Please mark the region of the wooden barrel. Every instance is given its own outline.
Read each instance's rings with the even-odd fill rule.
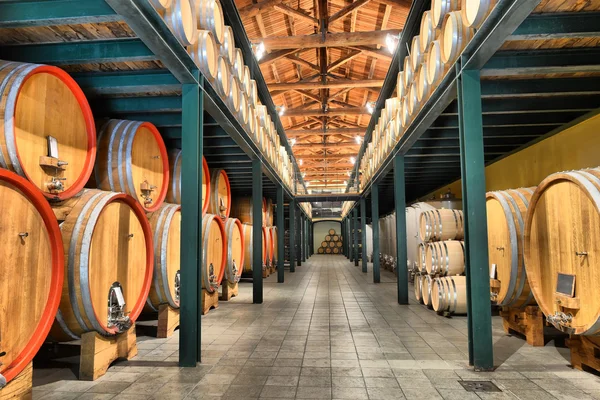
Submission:
[[[237,77],[240,82],[243,80],[244,66],[245,66],[243,56],[241,50],[238,48],[236,48],[234,54],[234,58],[232,62],[232,68],[233,74],[237,76]]]
[[[441,51],[442,61],[447,64],[453,64],[458,58],[461,53],[473,36],[474,30],[464,23],[465,20],[460,11],[454,11],[447,14],[444,18],[441,37]]]
[[[237,117],[240,122],[244,127],[248,128],[249,111],[248,100],[246,95],[242,93],[239,97],[240,102],[239,109],[238,114],[237,112]]]
[[[224,276],[227,281],[233,284],[237,283],[241,276],[244,264],[245,248],[243,227],[240,221],[235,218],[229,218],[225,220],[225,236],[227,244],[225,271]]]
[[[165,201],[168,203],[181,204],[181,173],[182,151],[181,149],[173,149],[168,152],[169,164],[169,176],[170,180]],[[203,163],[202,174],[202,193],[203,215],[207,212],[209,204],[210,194],[210,172],[205,158],[203,156],[202,165]]]
[[[217,63],[217,73],[216,86],[215,90],[222,100],[226,101],[230,93],[231,75],[228,63],[227,62],[224,57],[220,56],[219,55]]]
[[[432,22],[434,27],[438,28],[442,27],[443,20],[446,14],[452,11],[459,10],[460,6],[460,0],[432,0],[431,8],[432,18]]]
[[[427,80],[431,88],[432,92],[437,86],[442,79],[446,70],[446,64],[442,61],[441,54],[441,44],[440,40],[434,40],[430,45],[428,49],[427,56],[427,65],[426,74]]]
[[[98,188],[106,191],[121,192],[126,193],[137,199],[144,209],[149,212],[156,211],[161,205],[167,194],[169,179],[169,159],[163,139],[154,125],[148,122],[132,121],[112,119],[103,123],[97,138],[97,159],[94,169],[94,179]]]
[[[259,100],[258,93],[257,85],[255,80],[251,79],[250,78],[249,94],[248,92],[249,102],[250,106],[253,107],[257,104]]]
[[[398,74],[397,78],[396,91],[397,96],[400,100],[406,95],[406,91],[404,81],[404,71],[400,71]]]
[[[437,209],[435,210],[427,211],[421,214],[420,221],[419,235],[422,241],[427,242],[434,239],[439,241],[448,240],[461,240],[464,236],[463,219],[462,210],[442,209]]]
[[[420,273],[426,273],[426,266],[427,248],[427,244],[422,242],[418,244],[417,251],[417,255],[415,263],[415,270]]]
[[[219,48],[220,53],[226,60],[230,65],[233,65],[235,58],[235,41],[233,31],[230,26],[225,25],[224,28],[223,42],[221,44]]]
[[[600,328],[600,298],[597,294],[600,283],[598,251],[600,218],[600,170],[596,168],[587,170],[561,172],[550,175],[540,183],[531,198],[525,224],[524,251],[526,271],[530,286],[538,305],[551,323],[559,329],[571,334],[580,335],[598,336]],[[557,284],[559,274],[563,274],[564,282],[559,289]],[[574,293],[571,299],[572,287],[569,280],[574,280]],[[560,296],[556,292],[569,294]]]
[[[244,66],[243,74],[241,82],[242,84],[241,89],[244,93],[249,94],[251,89],[250,87],[250,83],[251,79],[250,71],[247,65]]]
[[[437,28],[433,23],[433,15],[431,9],[423,13],[420,26],[420,35],[419,33],[420,41],[420,50],[423,54],[426,52],[430,44],[436,37],[439,32]]]
[[[419,67],[416,80],[417,86],[417,98],[420,104],[424,104],[427,100],[429,98],[431,87],[427,78],[427,74],[428,68],[427,62],[424,61]]]
[[[253,261],[253,241],[252,230],[253,226],[251,224],[243,223],[244,249],[244,261],[243,272],[251,272],[253,269],[252,265]],[[267,255],[267,239],[265,235],[265,231],[262,229],[262,264],[261,269],[266,265]]]
[[[10,382],[29,364],[45,340],[57,310],[61,295],[64,273],[63,245],[59,227],[55,217],[48,203],[35,185],[8,170],[0,169],[0,211],[5,222],[0,230],[0,236],[5,261],[2,267],[2,278],[0,282],[0,330],[3,339],[0,351],[5,352],[0,365],[0,378]]]
[[[198,29],[208,30],[212,32],[216,41],[220,44],[224,44],[225,31],[224,18],[222,8],[220,2],[217,0],[194,0],[196,5],[197,25]]]
[[[527,278],[523,255],[523,238],[525,226],[525,219],[530,200],[535,188],[518,189],[494,192],[488,192],[486,196],[486,203],[488,238],[488,248],[490,275],[495,269],[495,278],[500,285],[491,285],[492,301],[497,304],[503,306],[520,307],[535,303]]]
[[[414,70],[412,66],[412,63],[410,55],[405,57],[403,65],[403,70],[404,86],[406,93],[407,96],[409,92],[409,90],[413,80]]]
[[[172,0],[169,8],[167,8],[162,15],[167,25],[181,44],[184,46],[190,46],[196,43],[198,36],[198,28],[195,22],[197,18],[197,11],[193,4],[193,0]],[[201,29],[205,28],[199,27]]]
[[[55,340],[61,341],[78,339],[85,332],[96,332],[104,336],[114,335],[126,330],[138,317],[145,305],[152,282],[154,262],[154,254],[151,227],[142,207],[136,199],[126,194],[91,189],[83,191],[80,196],[71,199],[60,205],[61,209],[66,209],[60,229],[63,237],[65,277],[60,305],[50,336]],[[123,306],[119,301],[120,296],[125,301]]]
[[[338,242],[340,239],[338,235],[334,234],[333,235],[331,238],[334,242]]]
[[[335,243],[333,242],[328,242],[328,247],[332,248],[335,247]]]
[[[322,241],[321,243],[321,247],[325,248],[328,247],[328,242],[326,241]]]
[[[332,248],[328,247],[326,248],[325,249],[325,254],[331,254],[332,252]]]
[[[431,275],[439,275],[443,276],[450,275],[450,276],[463,274],[465,270],[465,265],[464,244],[462,241],[451,240],[445,241],[428,243],[426,250],[425,268],[427,273]]]
[[[210,177],[210,196],[208,212],[219,216],[224,219],[228,218],[230,216],[231,204],[231,190],[229,180],[226,171],[222,169],[212,169]]]
[[[328,242],[332,240],[332,237],[330,235],[326,235],[325,237],[325,241]]]
[[[463,18],[467,26],[474,28],[479,28],[493,9],[497,2],[497,0],[461,0],[461,5],[460,7]]]
[[[226,98],[226,103],[235,116],[240,112],[241,102],[242,93],[240,83],[233,73],[228,76],[230,80],[229,87],[229,92]]]
[[[422,275],[422,281],[421,285],[422,291],[421,299],[423,304],[429,308],[432,308],[431,301],[432,303],[432,290],[433,278],[429,275]]]
[[[340,241],[336,242],[335,241],[335,246],[339,248],[343,247],[343,243]]]
[[[325,252],[323,247],[319,247],[317,251],[318,254],[324,254],[324,252]]]
[[[252,197],[239,197],[241,198],[236,198],[232,201],[231,210],[231,216],[239,219],[244,224],[252,224],[253,218]],[[266,204],[266,200],[264,197],[263,199],[261,211],[263,216],[263,226],[265,226]]]
[[[266,238],[266,266],[269,267],[273,265],[274,257],[274,244],[272,234],[272,232],[269,227],[263,226],[262,229],[263,233],[263,237]]]
[[[149,0],[150,4],[160,13],[162,13],[166,11],[171,5],[172,4],[172,0]]]
[[[219,49],[211,32],[207,30],[198,30],[198,38],[195,44],[189,47],[188,50],[194,62],[199,68],[203,75],[208,81],[213,82],[217,79],[218,59]]]
[[[267,200],[266,198],[266,225],[269,226],[273,226],[274,214],[274,208],[272,199],[268,198]]]
[[[339,254],[340,250],[338,249],[340,248],[334,247],[332,251],[334,255],[335,254]]]
[[[409,106],[409,96],[407,95],[403,98],[402,102],[400,118],[401,116],[401,123],[404,128],[406,128],[409,126],[411,119],[411,114]]]
[[[421,274],[417,273],[418,274],[415,274],[413,283],[414,285],[414,294],[417,301],[422,304],[423,302],[422,291],[422,287],[424,278]]]
[[[276,226],[272,226],[271,228],[270,226],[272,240],[273,254],[273,265],[276,265],[278,260],[279,260],[278,243],[279,240],[277,228]]]
[[[409,90],[409,94],[407,95],[408,99],[408,105],[409,111],[412,116],[416,115],[420,108],[420,104],[417,93],[417,84],[416,77],[415,79],[412,83]]]
[[[431,307],[439,314],[447,313],[452,314],[467,314],[467,308],[466,281],[466,276],[449,276],[435,279],[432,284],[432,290]]]
[[[84,94],[75,81],[63,70],[52,66],[0,61],[0,167],[16,173],[28,179],[49,199],[62,200],[70,198],[81,191],[91,175],[96,156],[96,129],[91,110]]]
[[[219,216],[211,214],[205,214],[202,220],[202,267],[201,271],[202,283],[202,288],[211,293],[216,292],[223,278],[226,267],[227,243],[224,223]]]
[[[417,35],[413,37],[411,44],[411,50],[410,55],[411,61],[411,65],[413,72],[417,72],[418,68],[422,62],[424,53],[421,51],[420,36],[421,35]],[[412,77],[416,79],[416,76]]]
[[[173,308],[179,308],[180,302],[180,266],[181,226],[181,206],[176,204],[170,204],[165,203],[156,211],[148,216],[153,235],[154,257],[154,269],[151,288],[146,303],[152,310],[158,311],[160,304],[167,304]]]

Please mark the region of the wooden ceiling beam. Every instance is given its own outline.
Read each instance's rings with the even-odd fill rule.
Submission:
[[[343,95],[347,93],[354,88],[346,88],[339,91],[332,95],[330,95],[330,101],[335,98],[339,96]]]
[[[308,130],[302,129],[289,129],[285,130],[287,137],[297,137],[311,135],[323,135],[327,136],[332,135],[346,134],[353,135],[360,135],[365,133],[366,129],[364,128],[343,128],[339,129],[327,129],[325,132],[321,129]]]
[[[308,125],[314,124],[314,121],[310,120],[306,120],[308,121],[303,121],[294,125],[290,126],[290,129],[298,129]]]
[[[294,55],[286,55],[286,58],[295,64],[307,67],[318,72],[320,72],[320,71],[319,67],[315,64],[309,62]]]
[[[330,17],[329,18],[329,24],[331,24],[337,20],[344,18],[347,15],[367,4],[370,0],[358,0],[344,7]]]
[[[329,65],[327,68],[327,72],[329,73],[355,58],[362,54],[362,51],[359,50],[344,57],[343,57]]]
[[[288,48],[283,50],[274,51],[266,55],[262,58],[259,61],[259,65],[268,65],[276,61],[277,60],[287,56],[299,50],[297,49],[292,49]]]
[[[392,6],[396,6],[401,8],[404,9],[404,13],[407,15],[412,3],[412,0],[373,0],[378,3]]]
[[[336,154],[323,154],[321,155],[304,155],[300,157],[304,160],[324,160],[322,159],[332,160],[349,159],[356,156],[355,154],[342,154],[344,155]]]
[[[320,22],[315,18],[307,14],[302,11],[288,6],[284,4],[276,4],[272,7],[276,10],[291,17],[311,24],[318,27]]]
[[[325,88],[334,89],[357,88],[382,87],[384,80],[369,79],[365,80],[347,80],[342,80],[330,81],[325,83],[319,82],[298,82],[274,84],[270,84],[269,88],[271,92],[279,90],[308,90]]]
[[[368,47],[369,46],[353,46],[349,45],[349,47],[355,50],[359,50],[363,52],[365,55],[379,59],[384,60],[391,61],[393,56],[386,50],[380,50]],[[380,44],[385,44],[385,42],[384,42]]]
[[[280,36],[268,37],[261,40],[254,40],[253,42],[258,43],[262,42],[267,50],[290,49],[326,48],[327,47],[352,47],[385,44],[387,34],[389,34],[397,36],[401,31],[397,29],[390,30],[355,32],[347,32],[319,34],[292,36]]]
[[[360,147],[362,145],[355,142],[345,142],[339,143],[340,142],[336,143],[326,143],[328,144],[318,143],[296,144],[293,148],[301,150],[312,149],[316,149],[320,150],[332,148],[339,149],[355,149]],[[299,154],[296,155],[299,156]]]
[[[360,107],[356,107],[352,108],[340,108],[330,109],[326,111],[319,109],[299,109],[292,109],[286,110],[283,116],[288,117],[295,117],[318,116],[325,116],[348,115],[357,115],[370,114],[366,108]]]
[[[320,102],[320,98],[319,96],[308,92],[303,90],[292,90],[295,92],[301,95],[309,98],[317,102]]]
[[[283,0],[267,0],[257,3],[253,4],[243,7],[238,10],[241,18],[247,18],[256,16],[260,14],[273,8],[275,5],[283,3]]]

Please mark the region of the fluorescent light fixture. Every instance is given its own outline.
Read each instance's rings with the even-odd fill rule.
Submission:
[[[354,165],[356,161],[355,157],[350,157],[350,162]]]
[[[259,60],[263,57],[266,51],[266,50],[265,46],[263,42],[257,43],[259,44],[254,45],[254,50],[256,59]]]
[[[357,135],[355,138],[356,143],[359,144],[362,142],[362,138],[361,137]]]
[[[278,114],[279,116],[283,116],[283,115],[285,112],[285,105],[284,107],[283,105],[279,107],[279,111]]]
[[[374,108],[374,103],[372,102],[368,102],[366,105],[367,111],[370,113],[368,114],[373,114],[375,107]]]
[[[395,36],[396,35],[387,34],[386,36],[385,43],[388,50],[393,55],[395,51],[399,41],[399,37]]]

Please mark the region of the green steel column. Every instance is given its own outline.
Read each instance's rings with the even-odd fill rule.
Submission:
[[[397,258],[397,288],[398,304],[408,305],[408,296],[409,284],[408,279],[407,256],[406,219],[405,180],[404,157],[398,153],[394,158],[394,196],[396,215],[396,236]]]
[[[359,232],[358,215],[358,209],[355,207],[353,210],[353,224],[354,230],[353,234],[354,250],[353,258],[355,267],[356,266],[358,266],[358,236]],[[365,251],[364,247],[363,249],[362,248],[363,252]]]
[[[293,273],[295,272],[295,266],[296,252],[295,248],[296,234],[295,207],[295,201],[293,198],[289,203],[289,238],[290,272]]]
[[[459,123],[463,209],[465,232],[465,266],[467,281],[467,301],[469,325],[469,360],[476,370],[493,370],[493,346],[492,337],[488,248],[486,206],[485,161],[484,154],[480,72],[476,70],[463,71],[458,81]]]
[[[201,243],[202,209],[201,195],[202,181],[203,127],[203,93],[196,84],[185,84],[182,88],[182,146],[183,150],[182,167],[182,192],[181,213],[186,217],[181,220],[181,270],[180,346],[179,351],[179,365],[183,367],[195,367],[201,360],[201,276],[198,272],[201,268]]]
[[[373,283],[380,283],[380,260],[379,255],[380,251],[379,240],[379,195],[378,184],[373,184],[371,190],[371,198],[372,202],[371,209],[371,216],[373,235]]]
[[[300,209],[299,208],[299,203],[296,203],[297,211],[296,209],[296,214],[298,215],[296,223],[297,230],[296,235],[297,233],[296,240],[296,256],[297,266],[301,266],[302,260],[302,251],[301,247],[302,239],[302,214]]]
[[[302,262],[306,262],[306,245],[307,241],[306,236],[306,218],[304,214],[305,213],[301,213],[301,228],[302,232],[301,237],[301,258]]]
[[[262,304],[263,300],[263,279],[262,275],[263,271],[262,236],[262,201],[263,197],[262,192],[262,161],[258,158],[252,160],[252,221],[253,225],[252,230],[252,235],[253,249],[252,253],[253,299],[253,304]]]
[[[351,210],[348,215],[348,245],[349,261],[352,262],[354,258],[353,259],[354,253],[354,245],[353,232],[352,234],[353,228],[353,215]]]
[[[344,217],[341,222],[341,231],[340,235],[342,238],[342,254],[346,257],[347,257],[346,248],[346,239],[347,241],[346,234],[346,228],[345,230],[346,225],[346,223],[345,225],[346,220]]]
[[[360,200],[361,227],[361,240],[363,244],[363,250],[367,240],[366,237],[366,199],[363,195]],[[366,251],[362,251],[362,272],[367,274],[368,268],[368,256]]]
[[[277,219],[276,221],[278,238],[277,249],[278,258],[277,261],[277,279],[278,283],[284,283],[284,262],[285,246],[284,201],[284,190],[282,185],[278,185],[277,190],[277,203],[276,207],[277,215]]]

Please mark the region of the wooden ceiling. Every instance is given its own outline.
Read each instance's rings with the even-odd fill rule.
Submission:
[[[342,187],[352,166],[351,157],[356,157],[360,144],[355,137],[363,137],[370,118],[366,104],[376,100],[392,58],[385,45],[387,34],[398,35],[403,27],[411,5],[411,0],[292,0],[235,0],[248,36],[253,43],[263,43],[267,52],[259,62],[262,71],[276,105],[286,107],[281,118],[289,140],[295,143],[293,150],[305,179],[311,187],[320,189]]]

